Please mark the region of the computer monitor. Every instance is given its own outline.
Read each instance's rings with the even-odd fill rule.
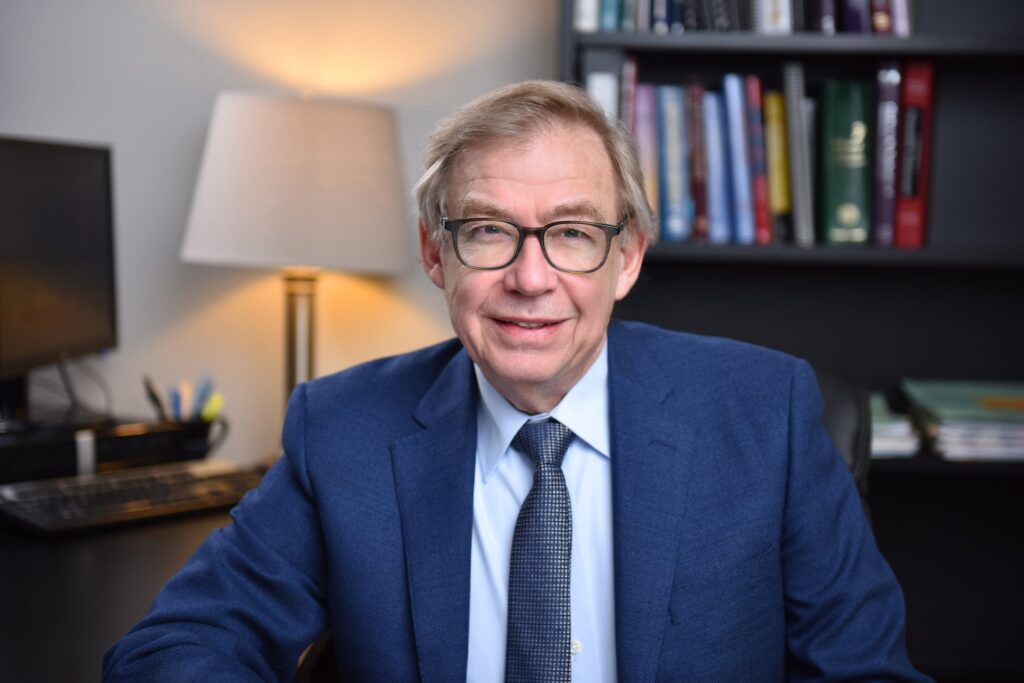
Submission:
[[[111,155],[109,148],[0,137],[0,432],[28,422],[27,377],[29,370],[71,358],[114,348],[117,342]]]

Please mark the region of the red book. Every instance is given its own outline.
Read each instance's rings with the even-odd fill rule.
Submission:
[[[706,148],[703,101],[705,89],[702,83],[693,82],[685,88],[687,154],[689,166],[690,190],[694,211],[691,238],[693,242],[702,243],[707,242],[709,233]]]
[[[747,111],[747,127],[755,230],[755,244],[770,244],[772,240],[772,223],[768,195],[767,172],[763,119],[762,91],[760,78],[755,75],[748,75],[745,80]]]
[[[931,129],[934,94],[934,69],[929,61],[913,60],[905,63],[901,89],[901,121],[900,128],[901,144],[899,168],[899,191],[896,204],[895,246],[907,248],[919,248],[924,245],[925,235]]]

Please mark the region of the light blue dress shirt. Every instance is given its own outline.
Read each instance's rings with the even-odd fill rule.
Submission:
[[[572,680],[580,683],[616,680],[610,442],[608,421],[607,344],[590,369],[551,412],[530,416],[515,409],[486,379],[477,366],[475,372],[482,399],[477,416],[477,453],[474,492],[468,667],[467,680],[474,683],[501,683],[504,679],[509,568],[513,532],[520,508],[531,488],[534,468],[526,455],[510,447],[514,436],[525,422],[553,417],[577,434],[565,456],[562,467],[572,506],[571,623]]]

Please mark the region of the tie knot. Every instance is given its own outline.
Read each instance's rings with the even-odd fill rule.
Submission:
[[[560,467],[564,456],[574,436],[573,432],[564,425],[552,418],[541,422],[529,422],[523,425],[513,440],[512,445],[517,449],[526,454],[538,470],[542,466],[551,466]]]

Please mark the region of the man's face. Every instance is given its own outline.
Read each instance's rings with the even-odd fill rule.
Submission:
[[[430,226],[419,226],[423,265],[430,279],[445,292],[453,327],[471,357],[492,384],[521,411],[535,413],[551,409],[585,373],[600,353],[614,302],[627,294],[638,276],[646,240],[630,228],[613,239],[608,259],[600,270],[586,274],[568,274],[553,269],[544,258],[537,236],[528,236],[516,261],[504,269],[490,271],[470,270],[459,263],[447,234],[440,249],[429,235]],[[522,138],[495,141],[463,152],[454,165],[447,201],[448,218],[481,217],[509,219],[527,227],[541,226],[556,220],[576,219],[614,224],[620,221],[616,206],[617,186],[611,162],[597,134],[587,127],[556,124]]]

